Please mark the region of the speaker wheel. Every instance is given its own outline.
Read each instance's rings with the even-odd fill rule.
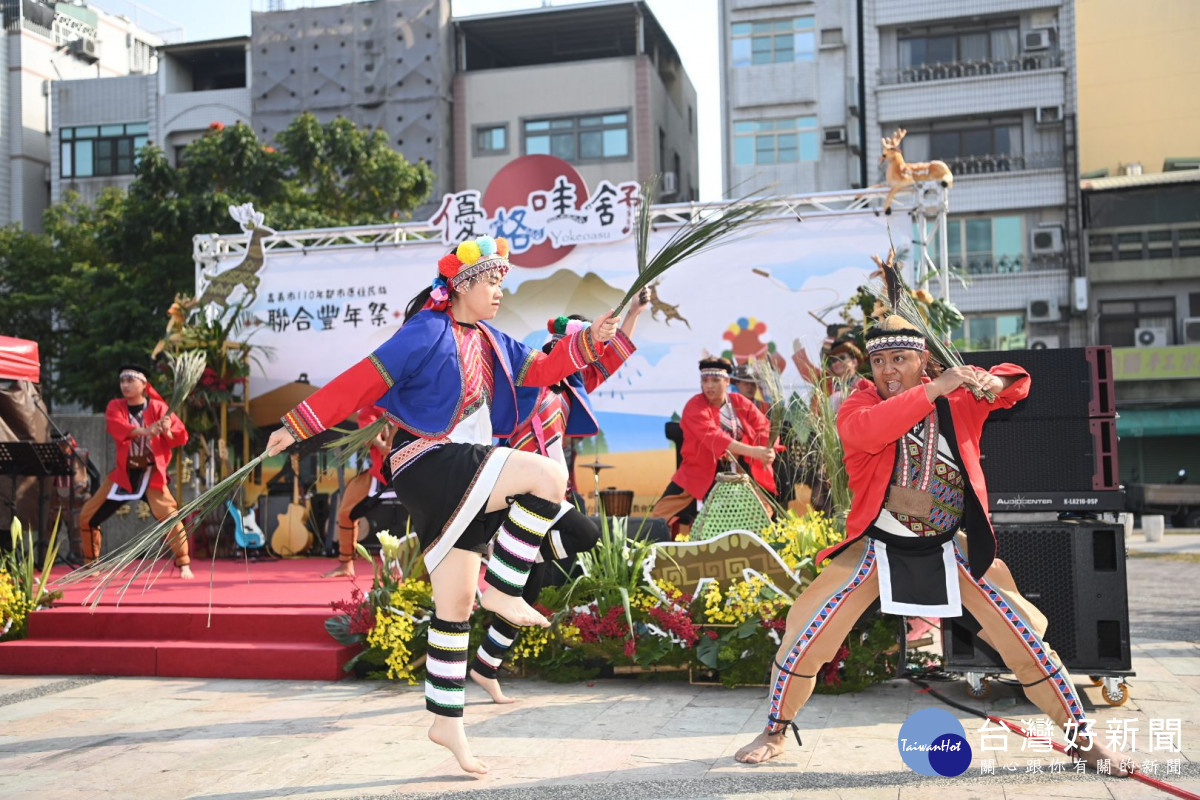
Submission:
[[[968,697],[978,700],[983,700],[990,696],[992,689],[991,681],[985,678],[981,680],[978,688],[973,687],[969,682],[964,685],[964,690]]]
[[[1089,680],[1091,681],[1091,685],[1097,687],[1102,686],[1104,682],[1103,678],[1095,676],[1089,676]]]
[[[1115,688],[1111,690],[1107,685],[1101,691],[1103,699],[1111,706],[1121,706],[1128,702],[1130,695],[1128,687],[1125,683],[1121,682],[1116,684]]]

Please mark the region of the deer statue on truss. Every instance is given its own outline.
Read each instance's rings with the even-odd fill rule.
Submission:
[[[891,138],[882,138],[883,151],[879,163],[887,162],[886,175],[886,185],[891,188],[883,204],[883,214],[891,214],[890,206],[894,197],[901,189],[913,187],[918,183],[928,181],[939,181],[943,187],[950,188],[953,184],[953,175],[946,163],[937,160],[925,162],[906,163],[899,146],[907,131],[899,127]]]
[[[265,252],[261,242],[265,237],[277,233],[272,229],[265,226],[263,213],[255,211],[251,202],[238,206],[229,206],[230,214],[250,236],[244,259],[238,264],[222,272],[204,273],[209,282],[196,304],[202,309],[213,303],[225,307],[229,307],[229,298],[236,287],[242,286],[246,294],[241,302],[241,306],[249,306],[257,298],[257,288],[260,282],[258,274],[265,262]]]

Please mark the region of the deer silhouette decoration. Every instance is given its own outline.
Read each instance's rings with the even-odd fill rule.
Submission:
[[[257,298],[257,288],[260,282],[258,275],[265,262],[265,253],[261,241],[267,236],[275,234],[274,230],[264,225],[264,214],[255,211],[251,202],[239,206],[229,206],[230,216],[251,236],[244,259],[237,265],[221,272],[203,274],[210,281],[196,303],[202,309],[213,303],[228,308],[230,296],[236,287],[242,286],[247,294],[240,303],[248,307]]]
[[[937,160],[926,162],[907,163],[899,146],[907,131],[899,127],[891,138],[882,138],[883,151],[879,163],[887,163],[885,183],[891,188],[883,204],[883,214],[891,214],[890,205],[895,195],[902,189],[914,186],[918,183],[928,181],[939,181],[943,187],[950,188],[953,184],[953,175],[946,163]]]
[[[678,312],[679,304],[673,305],[661,301],[658,296],[657,287],[659,282],[657,280],[647,286],[652,319],[658,319],[658,314],[662,313],[664,317],[664,322],[669,325],[671,320],[677,320],[682,322],[690,329],[690,323]]]

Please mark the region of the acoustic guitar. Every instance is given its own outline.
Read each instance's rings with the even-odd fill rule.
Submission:
[[[293,496],[286,512],[277,515],[278,523],[271,540],[271,547],[279,555],[285,557],[295,556],[306,550],[311,545],[312,535],[307,526],[308,508],[300,502],[299,465],[299,456],[295,453],[291,457],[291,464],[293,471]]]

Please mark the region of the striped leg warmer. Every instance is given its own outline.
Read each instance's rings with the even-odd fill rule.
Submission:
[[[520,629],[500,617],[496,617],[493,621],[471,664],[471,671],[482,677],[496,679],[500,667],[508,652],[514,644]]]
[[[532,565],[537,557],[545,535],[560,511],[560,504],[526,493],[514,498],[507,517],[496,537],[492,555],[485,576],[486,583],[501,592],[513,596],[522,595]]]
[[[442,620],[435,616],[431,619],[428,632],[427,671],[425,690],[427,709],[434,714],[452,717],[462,717],[463,713],[470,626],[469,621],[455,622]]]

